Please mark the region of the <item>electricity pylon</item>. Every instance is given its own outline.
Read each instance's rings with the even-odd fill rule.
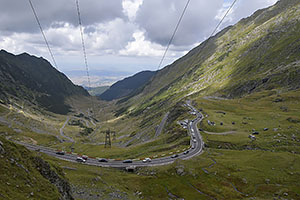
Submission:
[[[111,148],[111,135],[110,137],[111,132],[110,129],[105,130],[107,131],[102,131],[102,133],[105,133],[105,148]]]

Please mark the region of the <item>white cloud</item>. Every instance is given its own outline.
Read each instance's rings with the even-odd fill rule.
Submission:
[[[168,43],[187,1],[169,0],[152,0],[150,1],[144,1],[137,13],[136,21],[142,30],[145,30],[146,39],[159,44],[164,45]],[[187,9],[184,17],[180,25],[172,44],[179,46],[191,45],[200,41],[208,34],[216,23],[215,17],[223,4],[223,0],[199,0],[195,1],[191,1]]]
[[[124,21],[123,19],[118,18],[114,20],[104,24],[98,24],[98,25],[94,27],[96,31],[89,33],[86,37],[86,42],[89,48],[90,47],[93,51],[94,49],[94,53],[90,52],[93,54],[101,54],[102,49],[108,53],[116,54],[119,50],[124,49],[128,42],[129,42],[134,39],[133,38],[133,34],[136,29],[135,25],[129,22]]]
[[[121,55],[132,56],[160,56],[163,54],[164,50],[162,46],[157,44],[152,43],[149,41],[145,40],[144,32],[140,31],[133,33],[134,41],[128,43],[128,45],[122,50],[120,52]]]
[[[89,64],[93,68],[109,66],[111,70],[134,71],[145,69],[156,69],[158,62],[163,54],[186,2],[185,0],[114,0],[110,1],[104,0],[81,0],[80,2],[85,41]],[[67,68],[84,66],[82,55],[82,48],[75,3],[74,0],[60,0],[46,1],[32,0],[35,6],[48,40],[60,68]],[[0,0],[0,47],[16,54],[25,52],[44,57],[51,61],[48,50],[40,33],[27,1],[11,0]],[[188,8],[168,53],[165,63],[169,63],[181,56],[209,35],[230,5],[231,1],[217,0],[192,0]],[[278,0],[238,0],[237,4],[229,14],[222,27],[235,23],[241,18],[249,16],[256,10],[273,4]]]
[[[105,23],[92,25],[93,27],[93,31],[85,32],[85,39],[86,49],[89,55],[116,54],[120,50],[126,47],[126,46],[133,38],[132,36],[136,28],[134,24],[127,22],[120,18],[116,18],[115,20]],[[67,23],[60,23],[60,26],[55,28],[52,27],[44,31],[51,48],[55,55],[82,55],[82,46],[79,28]],[[27,52],[38,55],[48,55],[45,43],[40,33],[14,33],[11,35],[0,36],[1,44],[0,48],[7,49],[14,53],[18,53]]]
[[[126,16],[128,16],[129,20],[133,21],[135,19],[136,15],[137,12],[140,6],[141,4],[142,6],[143,0],[123,0],[122,4],[123,6],[123,11]]]
[[[0,0],[0,23],[1,31],[12,32],[38,32],[39,30],[34,18],[32,11],[29,4],[28,0]],[[43,28],[47,29],[57,22],[66,22],[71,24],[78,27],[77,7],[76,7],[75,0],[55,0],[47,1],[35,0],[31,0],[34,6],[43,27]],[[81,0],[80,3],[80,8],[82,19],[83,24],[88,25],[99,23],[103,23],[112,20],[116,18],[125,18],[123,13],[122,0],[114,0],[110,1],[104,0]]]

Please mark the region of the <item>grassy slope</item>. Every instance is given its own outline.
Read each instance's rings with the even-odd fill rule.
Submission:
[[[144,89],[142,93],[130,99],[126,102],[118,105],[117,109],[124,117],[122,118],[130,117],[133,121],[148,118],[148,126],[156,122],[157,116],[161,116],[168,111],[179,101],[183,98],[192,94],[197,97],[212,95],[231,97],[240,97],[249,93],[262,91],[266,89],[269,90],[276,88],[280,91],[284,91],[299,88],[299,53],[297,46],[299,46],[300,27],[299,22],[300,10],[298,1],[290,0],[282,0],[276,6],[260,11],[256,12],[253,16],[243,20],[234,26],[226,29],[194,49],[185,56],[160,71],[154,78]]]
[[[3,144],[3,146],[5,153],[0,155],[1,156],[0,163],[0,197],[4,199],[28,199],[26,198],[35,199],[58,199],[60,195],[56,187],[50,183],[50,181],[44,178],[39,172],[36,168],[36,165],[33,160],[36,154],[29,151],[25,148],[8,141],[1,136],[0,139]],[[54,167],[51,169],[56,171]]]
[[[220,100],[195,98],[194,101],[198,109],[202,108],[208,116],[200,127],[212,132],[236,131],[235,134],[220,136],[206,134],[202,133],[206,143],[209,147],[204,154],[190,161],[179,162],[169,166],[145,169],[140,169],[136,174],[129,174],[119,170],[98,168],[60,161],[50,158],[45,158],[61,166],[67,166],[75,169],[65,169],[66,175],[75,188],[103,197],[108,196],[115,191],[119,190],[121,195],[126,195],[131,199],[137,199],[140,195],[150,199],[168,199],[168,191],[174,195],[187,199],[207,199],[207,195],[220,199],[246,199],[252,197],[259,199],[268,199],[288,194],[288,198],[299,198],[299,186],[296,181],[300,178],[299,169],[300,164],[299,151],[299,123],[288,122],[288,117],[296,120],[300,118],[299,91],[278,94],[274,91],[253,94],[242,99],[226,100]],[[93,148],[79,144],[78,149],[82,148],[82,153],[89,153],[96,156],[118,156],[124,157],[135,155],[149,155],[151,145],[139,146],[135,148],[129,148],[127,153],[117,149],[105,150],[101,147]],[[255,142],[251,143],[247,136],[253,128],[260,132]],[[185,176],[177,175],[176,168],[184,168]],[[206,119],[217,122],[217,126],[207,126]],[[245,145],[256,147],[260,150],[244,150]],[[188,114],[183,114],[178,119],[189,118]],[[261,130],[266,127],[270,130],[265,132]],[[227,114],[215,113],[219,111],[225,112]],[[135,196],[136,191],[143,193]],[[279,128],[276,133],[273,128]],[[213,165],[213,159],[218,163]],[[282,140],[279,144],[276,139]],[[218,124],[223,121],[223,126]],[[290,153],[294,150],[297,154]],[[8,113],[5,109],[1,111]],[[292,137],[294,133],[296,140]],[[279,101],[283,101],[275,103],[275,100]],[[237,122],[232,125],[232,121]],[[248,124],[241,123],[246,121]],[[3,131],[12,131],[8,129]],[[198,192],[196,188],[203,193]]]
[[[88,194],[97,195],[103,198],[113,191],[119,191],[123,194],[131,199],[167,199],[169,196],[167,190],[178,197],[186,199],[209,199],[208,196],[219,199],[250,199],[250,197],[256,197],[256,199],[270,199],[274,197],[285,197],[297,199],[300,197],[299,185],[297,181],[300,177],[299,171],[300,161],[300,156],[285,152],[244,151],[228,150],[218,150],[210,149],[209,151],[198,157],[192,160],[186,161],[178,161],[171,165],[160,167],[138,169],[134,174],[115,169],[100,168],[66,162],[49,158],[51,161],[70,168],[65,170],[67,176],[73,186],[84,191]],[[177,172],[179,168],[183,169],[183,173]]]
[[[6,108],[6,106],[0,105],[0,114],[2,118],[4,118],[5,123],[0,124],[0,130],[3,132],[7,132],[15,139],[28,142],[47,146],[55,144],[60,141],[55,137],[59,134],[59,127],[60,129],[59,123],[66,117],[58,115],[47,115],[50,113],[44,113],[32,108],[26,107],[22,109],[15,107],[10,107],[10,109]]]
[[[298,90],[278,95],[275,91],[264,92],[253,94],[244,99],[226,100],[212,100],[198,99],[198,106],[203,107],[205,112],[209,115],[207,119],[202,122],[201,127],[205,130],[212,132],[222,132],[235,131],[235,134],[221,135],[216,135],[204,134],[208,144],[214,147],[221,146],[220,148],[244,149],[248,146],[252,146],[254,148],[266,149],[274,151],[279,151],[300,152],[299,141],[295,138],[299,137],[300,131],[300,92]],[[247,136],[253,132],[253,128],[260,133],[257,137],[256,141],[251,142]],[[207,120],[216,122],[217,126],[209,126]],[[223,126],[219,125],[221,121],[225,124]],[[227,114],[216,113],[220,111],[224,112]],[[267,128],[270,130],[264,131],[263,129]],[[283,102],[275,102],[279,100]],[[232,122],[236,122],[233,126]]]
[[[220,133],[234,130],[235,134],[223,135],[212,135],[201,132],[208,147],[203,154],[191,160],[185,161],[179,161],[171,165],[160,167],[139,169],[133,174],[114,169],[107,169],[92,167],[60,161],[50,158],[53,162],[57,162],[61,165],[76,168],[71,170],[66,170],[67,176],[76,188],[83,188],[86,192],[105,197],[114,190],[118,190],[131,199],[143,198],[148,199],[166,199],[170,197],[167,191],[181,198],[190,199],[208,199],[212,198],[223,199],[249,199],[254,196],[258,199],[266,199],[281,198],[296,199],[300,198],[300,186],[298,182],[300,167],[299,145],[300,123],[296,122],[290,122],[286,119],[291,118],[295,120],[300,119],[300,91],[293,91],[279,94],[273,91],[252,94],[241,99],[223,100],[196,98],[194,100],[195,105],[198,109],[202,108],[204,113],[208,115],[200,126],[205,130]],[[254,129],[260,132],[256,141],[251,142],[248,136]],[[207,119],[217,122],[217,126],[207,126]],[[269,131],[262,131],[268,126]],[[183,173],[176,171],[183,168]],[[282,98],[282,102],[274,102]],[[278,132],[272,129],[278,127]],[[223,127],[218,123],[224,122]],[[225,115],[218,112],[225,112]],[[86,188],[94,188],[92,190]]]
[[[235,131],[235,133],[221,136],[202,133],[208,147],[202,155],[188,161],[178,161],[172,165],[160,167],[140,169],[134,174],[127,173],[119,170],[93,167],[58,160],[45,156],[51,163],[65,167],[66,176],[77,191],[85,191],[86,195],[93,195],[102,198],[111,196],[114,191],[121,195],[126,196],[130,199],[137,199],[143,197],[147,199],[165,199],[169,197],[167,190],[174,195],[187,199],[207,199],[211,198],[224,199],[249,199],[254,196],[258,199],[269,199],[283,197],[297,200],[300,196],[299,185],[297,181],[300,177],[299,137],[300,125],[297,121],[300,117],[300,108],[299,103],[300,95],[299,91],[277,94],[275,90],[252,94],[241,99],[223,100],[194,98],[193,101],[198,109],[202,108],[208,116],[201,125],[203,129],[212,132],[219,132]],[[78,148],[84,153],[89,153],[95,156],[103,157],[107,156],[127,158],[133,155],[140,156],[151,154],[151,144],[128,148],[128,151],[124,152],[120,149],[105,149],[101,147],[96,148],[78,144]],[[253,128],[260,132],[256,141],[251,142],[248,137]],[[216,121],[217,126],[208,126],[206,120]],[[183,176],[176,173],[178,168],[182,168],[184,172]],[[80,194],[76,194],[79,199],[83,199],[87,196]],[[180,119],[187,118],[188,114],[183,114]],[[295,122],[287,121],[291,117]],[[254,150],[246,150],[246,147],[250,147]],[[268,126],[269,131],[262,131]],[[278,127],[278,132],[272,129]],[[226,115],[219,113],[220,110]],[[223,126],[218,124],[224,122]]]

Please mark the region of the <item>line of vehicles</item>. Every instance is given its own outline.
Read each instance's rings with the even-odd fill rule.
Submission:
[[[88,161],[88,156],[84,155],[83,155],[76,157],[76,161],[80,163],[86,163],[87,159]],[[106,163],[109,162],[109,159],[103,158],[97,158],[98,162]],[[148,163],[152,161],[152,159],[148,157],[142,160],[143,163]],[[133,163],[133,160],[129,159],[128,159],[121,161],[124,163]],[[57,151],[56,154],[59,155],[64,155],[67,153],[64,151]],[[180,155],[176,154],[174,154],[170,157],[172,158],[176,158]],[[191,151],[187,150],[182,154],[186,155]]]
[[[191,149],[195,149],[197,141],[196,138],[195,131],[192,125],[193,125],[193,122],[198,119],[193,119],[195,120],[189,121],[190,132],[191,136]],[[77,162],[84,163],[88,160],[88,156],[84,155],[80,156],[79,155],[76,159]],[[103,158],[97,158],[98,162],[106,163],[109,162],[109,159]],[[142,160],[143,163],[148,163],[152,161],[151,158],[147,157]],[[133,160],[129,159],[128,159],[121,161],[124,163],[133,163]],[[64,151],[57,151],[56,154],[59,155],[65,155],[66,152]],[[171,158],[175,158],[179,157],[179,154],[174,154],[169,157]],[[190,151],[191,150],[187,150],[183,152],[183,155],[187,155]],[[194,108],[192,112],[192,114],[198,115],[197,114],[197,112]]]
[[[82,163],[86,163],[87,159],[88,161],[88,156],[84,155],[80,156],[79,155],[76,159],[77,162]],[[192,128],[191,127],[192,135],[193,139],[192,140],[193,142],[191,148],[194,149],[195,147],[195,143],[198,141],[196,141],[194,132]],[[106,163],[109,162],[109,159],[103,158],[97,158],[98,162]],[[143,163],[148,163],[152,161],[152,159],[148,157],[142,160]],[[133,160],[129,159],[128,159],[121,161],[124,163],[133,163]],[[64,151],[57,151],[56,154],[59,155],[64,155],[67,153]],[[176,158],[180,155],[176,154],[174,154],[170,157],[172,158]],[[182,153],[185,155],[186,155],[191,151],[187,150]]]

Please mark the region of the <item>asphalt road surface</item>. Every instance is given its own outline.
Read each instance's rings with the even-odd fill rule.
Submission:
[[[190,151],[186,154],[182,153],[176,154],[179,155],[175,158],[171,158],[171,155],[164,157],[152,159],[152,161],[144,163],[142,160],[133,160],[132,163],[123,163],[123,161],[110,159],[106,162],[100,162],[95,158],[88,158],[84,164],[97,166],[104,167],[113,167],[118,168],[133,167],[156,166],[165,165],[173,163],[177,159],[181,159],[186,160],[198,155],[202,153],[203,147],[203,142],[202,137],[196,125],[203,119],[203,115],[198,111],[187,101],[187,106],[196,114],[196,118],[188,123],[188,131],[191,136],[191,142],[190,140],[191,145],[190,149],[187,150]],[[60,159],[72,162],[77,162],[76,159],[79,156],[69,152],[64,155],[60,155],[56,154],[57,150],[41,146],[24,143],[16,141],[15,142],[24,146],[29,149],[41,152]],[[193,140],[192,134],[194,134],[194,138]]]
[[[63,130],[68,122],[70,118],[68,116],[67,119],[63,125],[60,129],[60,135],[68,140],[68,141],[73,142],[75,141],[70,137],[66,136],[63,131]]]

